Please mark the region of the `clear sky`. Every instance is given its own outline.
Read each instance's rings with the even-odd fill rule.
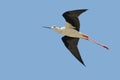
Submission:
[[[120,35],[120,11],[119,6],[120,8],[120,0],[0,0],[0,80],[120,80],[120,53],[120,48],[119,44],[120,38],[119,33]],[[94,39],[108,46],[109,46],[110,50],[107,50],[97,45],[82,39],[79,42],[78,47],[80,51],[82,57],[86,65],[86,67],[79,63],[64,46],[61,40],[62,35],[58,34],[54,31],[42,28],[42,26],[51,26],[55,25],[60,26],[64,26],[65,22],[64,18],[62,17],[62,13],[69,10],[73,10],[76,9],[89,9],[78,18],[81,20],[81,26],[80,31],[90,36]]]

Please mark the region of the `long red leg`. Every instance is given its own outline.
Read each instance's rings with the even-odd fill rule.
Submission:
[[[109,48],[106,46],[102,44],[101,44],[98,42],[92,39],[88,36],[83,34],[82,37],[83,35],[84,39],[88,40],[98,45],[103,47],[104,48],[108,50]]]

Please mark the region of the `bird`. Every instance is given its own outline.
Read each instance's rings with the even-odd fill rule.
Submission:
[[[64,18],[66,22],[64,27],[52,26],[53,27],[42,26],[45,28],[51,29],[59,33],[59,34],[63,34],[64,36],[61,38],[65,46],[72,54],[79,62],[85,66],[86,66],[84,62],[85,61],[83,61],[77,46],[80,38],[83,39],[90,41],[98,45],[103,47],[104,48],[109,49],[108,47],[102,44],[101,44],[98,42],[94,40],[87,35],[81,32],[79,32],[80,27],[80,23],[79,16],[83,13],[87,11],[89,9],[78,9],[76,10],[72,10],[64,12],[62,15]]]

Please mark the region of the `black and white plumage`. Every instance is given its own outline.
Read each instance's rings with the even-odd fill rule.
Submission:
[[[67,48],[68,48],[71,53],[84,65],[85,65],[81,57],[77,46],[78,44],[79,38],[70,37],[68,36],[64,36],[63,38],[62,36],[62,40],[66,47]],[[80,27],[80,22],[78,18],[78,16],[87,10],[88,9],[82,9],[84,10],[80,10],[68,11],[64,13],[63,12],[63,16],[68,24],[71,24],[74,28],[74,30],[75,28],[78,32]]]
[[[67,49],[72,53],[75,58],[77,58],[77,60],[85,66],[85,65],[81,57],[77,46],[78,44],[79,39],[81,38],[87,40],[88,40],[101,46],[107,49],[108,49],[108,47],[101,44],[92,39],[87,35],[80,32],[79,33],[80,26],[80,22],[78,18],[80,14],[81,14],[87,10],[88,9],[79,9],[81,10],[76,10],[68,11],[64,13],[63,14],[64,19],[65,17],[66,23],[65,27],[62,27],[60,28],[56,26],[50,27],[43,27],[46,28],[53,29],[55,31],[61,34],[66,35],[62,37],[62,40]]]

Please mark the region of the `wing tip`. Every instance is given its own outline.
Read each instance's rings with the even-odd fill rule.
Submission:
[[[82,64],[85,68],[86,66],[83,61],[79,63],[83,63]]]
[[[78,59],[79,63],[80,62],[85,68],[86,66],[82,59]]]
[[[87,11],[89,9],[81,9],[82,13]]]
[[[82,9],[83,11],[87,11],[89,9]]]

